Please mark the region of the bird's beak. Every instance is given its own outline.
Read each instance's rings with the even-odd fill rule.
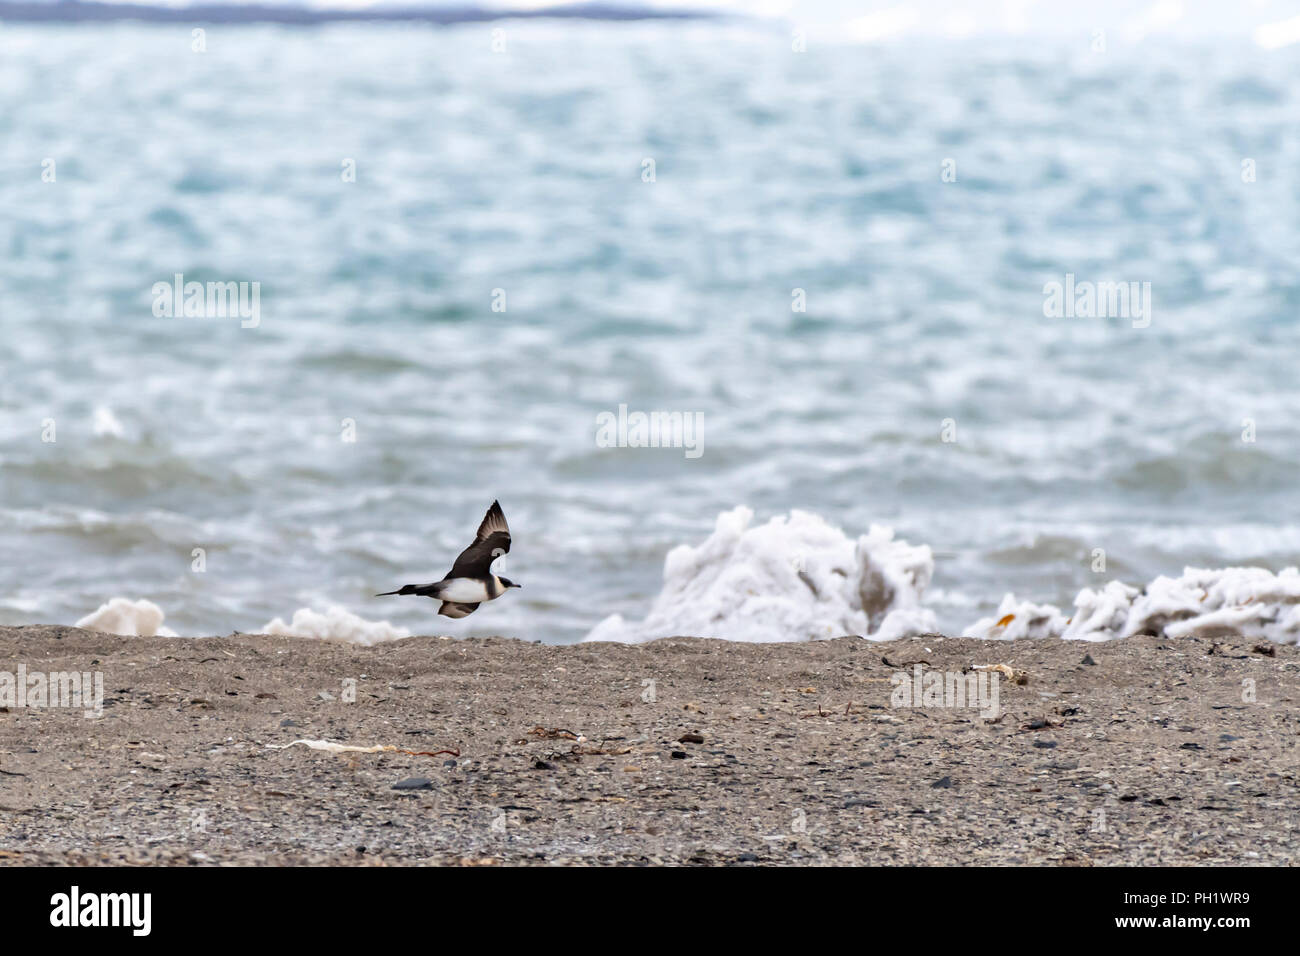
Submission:
[[[517,583],[513,585],[513,587],[518,588],[522,588],[522,585]]]

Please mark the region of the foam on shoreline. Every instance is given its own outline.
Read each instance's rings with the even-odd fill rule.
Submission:
[[[324,614],[309,608],[297,609],[289,623],[278,617],[269,622],[260,629],[260,633],[316,639],[344,641],[365,646],[412,637],[410,630],[395,626],[387,621],[369,621],[338,606],[330,606]]]
[[[797,510],[752,527],[753,511],[741,505],[718,516],[713,534],[697,546],[679,545],[664,558],[664,586],[644,621],[633,623],[616,614],[604,619],[585,637],[587,641],[641,642],[667,636],[688,635],[754,642],[825,639],[853,634],[883,641],[936,629],[935,614],[921,606],[921,597],[934,571],[931,549],[894,539],[893,530],[877,525],[855,541],[817,515]]]
[[[78,620],[74,626],[122,636],[161,637],[178,637],[174,631],[162,626],[165,615],[161,608],[152,602],[144,599],[134,601],[123,597],[114,597],[95,611]]]
[[[1052,605],[1036,606],[1006,594],[996,617],[982,619],[963,631],[964,637],[993,638],[1022,636],[1063,638],[1068,640],[1105,641],[1146,633],[1169,637],[1238,637],[1300,645],[1300,571],[1291,566],[1276,574],[1259,567],[1232,567],[1220,569],[1185,568],[1181,577],[1159,576],[1140,590],[1113,580],[1098,590],[1083,588],[1074,600],[1074,613],[1068,618]]]
[[[583,640],[638,643],[671,636],[696,636],[746,642],[778,642],[828,639],[852,634],[879,642],[937,632],[937,619],[922,601],[935,569],[931,548],[896,539],[892,528],[876,525],[854,540],[816,514],[796,510],[755,526],[751,508],[739,506],[718,515],[713,533],[697,545],[677,545],[665,557],[662,588],[643,621],[628,621],[616,613],[599,622]],[[1140,590],[1115,579],[1100,587],[1079,590],[1069,614],[1052,604],[1036,604],[1007,593],[993,616],[980,619],[960,632],[963,637],[996,640],[1052,638],[1104,642],[1144,633],[1167,637],[1234,637],[1300,645],[1300,570],[1291,566],[1276,574],[1260,567],[1188,568],[1178,577],[1159,576]],[[369,621],[336,605],[323,612],[301,607],[288,623],[277,617],[259,629],[261,633],[371,645],[411,637],[411,631],[384,621]],[[164,611],[151,601],[115,597],[75,625],[124,636],[177,636],[163,625]]]
[[[584,638],[589,641],[641,642],[669,636],[684,635],[761,642],[819,639],[854,634],[878,641],[935,632],[935,615],[922,604],[935,567],[930,548],[895,539],[892,529],[875,525],[855,542],[813,513],[795,511],[752,528],[753,511],[742,506],[719,515],[714,532],[698,546],[680,545],[665,558],[663,587],[644,620],[631,623],[618,614],[604,619]],[[1114,580],[1096,589],[1084,588],[1075,596],[1073,613],[1006,594],[994,616],[979,620],[961,632],[964,637],[999,640],[1052,638],[1100,642],[1146,633],[1174,638],[1231,636],[1300,644],[1300,571],[1290,567],[1276,574],[1258,566],[1218,569],[1186,568],[1180,577],[1159,576],[1142,589]]]

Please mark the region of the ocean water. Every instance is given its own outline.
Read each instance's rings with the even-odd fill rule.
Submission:
[[[783,29],[731,23],[511,23],[462,26],[214,27],[197,54],[188,29],[132,24],[0,28],[0,623],[72,622],[114,596],[149,597],[181,634],[229,633],[332,604],[421,633],[496,634],[570,643],[612,612],[642,618],[660,589],[665,552],[708,536],[719,513],[744,503],[761,519],[801,508],[856,536],[877,522],[936,553],[926,604],[949,633],[993,612],[1004,594],[1067,606],[1078,589],[1203,566],[1296,564],[1300,530],[1292,508],[1300,457],[1300,376],[1296,372],[1300,275],[1300,62],[1294,49],[1150,42],[1097,54],[1080,41],[920,41],[793,50]],[[494,497],[501,500],[515,536],[505,572],[525,586],[461,622],[435,617],[430,602],[371,595],[442,576]],[[235,318],[156,316],[154,285],[185,280],[260,283],[256,328]],[[1150,319],[1044,316],[1045,283],[1149,282]],[[699,450],[601,446],[597,418],[620,407],[700,416]]]

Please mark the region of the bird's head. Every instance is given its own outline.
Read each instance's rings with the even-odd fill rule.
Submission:
[[[498,576],[498,579],[501,585],[508,589],[511,588],[520,588],[523,586],[503,577]]]

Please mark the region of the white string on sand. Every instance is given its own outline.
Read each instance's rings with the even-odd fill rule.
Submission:
[[[393,752],[411,755],[434,756],[444,754],[448,754],[459,757],[461,753],[457,750],[442,750],[434,752],[408,750],[391,745],[375,745],[367,747],[343,744],[324,740],[317,740],[299,739],[285,745],[266,744],[269,749],[287,749],[295,745],[303,745],[312,749],[334,753],[370,753]]]

